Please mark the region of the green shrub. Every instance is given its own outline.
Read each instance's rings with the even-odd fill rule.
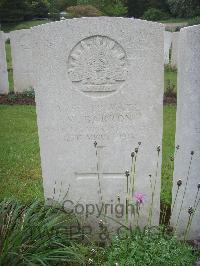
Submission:
[[[176,17],[185,18],[189,18],[193,17],[198,16],[200,15],[200,1],[198,0],[168,0],[168,3],[171,14]]]
[[[34,18],[47,18],[48,16],[48,1],[46,0],[39,0],[35,1],[31,0],[27,0],[26,3],[26,7],[24,15],[24,19],[26,20]]]
[[[24,92],[22,94],[23,97],[33,98],[34,100],[35,96],[35,92],[33,88],[31,87]]]
[[[76,6],[72,6],[68,8],[67,7],[67,12],[68,12],[74,17],[92,17],[101,16],[102,14],[102,12],[97,9],[98,8],[91,6],[93,5],[78,5]]]
[[[17,97],[15,93],[11,92],[8,93],[8,99],[10,100],[14,100],[12,101],[16,100]]]
[[[59,11],[62,11],[67,9],[67,7],[72,6],[77,4],[77,1],[75,0],[57,0],[57,4],[58,4]]]
[[[166,13],[158,9],[154,8],[149,8],[148,10],[144,12],[143,17],[143,19],[153,21],[164,20],[170,17],[169,16],[167,13]]]
[[[200,24],[200,16],[193,18],[188,21],[188,25],[191,26]]]
[[[103,10],[106,15],[111,16],[125,16],[127,14],[128,10],[128,8],[124,6],[122,2],[121,1],[117,1],[113,3],[111,2],[105,6],[104,6]]]
[[[156,229],[140,231],[141,230],[137,229],[132,232],[126,232],[120,237],[115,237],[110,248],[107,249],[106,254],[106,262],[102,265],[107,266],[113,265],[128,266],[134,266],[132,265],[141,266],[147,265],[158,266],[170,266],[174,265],[179,266],[192,266],[197,259],[198,254],[193,253],[192,247],[184,243],[179,241],[173,236],[161,230]]]
[[[37,17],[47,17],[48,13],[48,1],[46,0],[14,0],[16,1],[10,0],[1,0],[0,3],[0,19],[1,21],[10,22],[22,21],[27,19],[31,19]]]
[[[22,205],[15,200],[5,200],[0,203],[0,265],[25,265],[23,266],[32,265],[54,265],[63,262],[70,263],[74,266],[77,262],[81,264],[85,259],[78,252],[78,250],[74,242],[70,239],[69,232],[69,226],[76,223],[73,216],[65,213],[59,206],[50,207],[44,206],[42,203],[36,202],[26,206]]]

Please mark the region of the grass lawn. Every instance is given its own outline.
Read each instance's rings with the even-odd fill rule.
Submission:
[[[33,106],[21,106],[13,105],[15,106],[0,105],[0,110],[1,114],[0,119],[0,147],[1,145],[0,154],[0,199],[13,196],[24,202],[30,201],[36,197],[42,199],[43,197],[41,172],[40,163],[39,148],[35,107]],[[171,191],[172,181],[173,165],[170,160],[170,156],[173,155],[174,145],[175,121],[176,106],[164,106],[164,129],[163,152],[162,188],[161,200],[168,204],[171,199]]]
[[[164,118],[163,139],[163,153],[162,174],[162,186],[161,197],[161,201],[165,203],[170,203],[171,201],[172,175],[173,177],[173,161],[171,161],[171,155],[172,157],[174,153],[175,139],[176,119],[176,106],[172,105],[165,105],[164,108]]]
[[[168,87],[173,88],[174,88],[174,91],[177,91],[177,71],[172,69],[168,67],[165,67],[164,83],[165,88],[165,92],[170,88]]]
[[[42,187],[40,163],[39,149],[37,129],[35,107],[31,106],[12,106],[0,105],[0,112],[1,113],[0,120],[0,161],[0,199],[7,197],[16,197],[24,202],[28,201],[36,197],[39,198],[43,198],[42,191]]]
[[[189,19],[185,18],[170,18],[165,20],[161,20],[158,22],[165,23],[187,23]]]

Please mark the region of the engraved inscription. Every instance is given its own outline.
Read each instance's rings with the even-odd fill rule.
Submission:
[[[104,96],[116,91],[126,79],[128,71],[127,68],[127,59],[126,54],[123,48],[117,42],[110,38],[105,36],[91,36],[80,41],[72,50],[69,56],[68,61],[68,73],[73,85],[81,91],[89,95],[98,97],[99,96]]]

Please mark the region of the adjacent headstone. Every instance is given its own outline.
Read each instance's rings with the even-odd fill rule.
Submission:
[[[180,146],[176,153],[175,161],[173,193],[173,203],[176,199],[176,203],[173,211],[171,224],[175,227],[179,235],[183,236],[184,232],[186,229],[190,215],[188,211],[191,206],[194,210],[197,202],[199,201],[195,214],[193,218],[190,231],[187,238],[197,238],[200,231],[200,186],[198,190],[198,184],[200,184],[200,73],[200,25],[182,29],[180,33],[179,54],[179,63],[178,67],[179,71],[178,80],[178,95],[177,118],[176,141],[176,145]],[[182,181],[182,185],[180,186],[177,198],[176,197],[177,190],[178,189],[177,182],[180,178]]]
[[[0,94],[7,94],[9,91],[8,74],[7,70],[6,55],[5,46],[4,33],[0,31]]]
[[[166,31],[164,33],[164,63],[165,65],[169,64],[170,60],[170,52],[172,41],[172,32]]]
[[[13,31],[9,33],[10,38],[12,57],[13,72],[14,86],[14,91],[17,92],[23,92],[33,87],[32,74],[32,68],[31,64],[32,64],[31,43],[31,39],[30,30],[16,30],[18,31]]]
[[[171,61],[171,65],[173,68],[177,68],[178,60],[178,51],[179,35],[181,33],[177,32],[173,32],[172,39],[172,48]]]
[[[157,146],[162,144],[163,75],[164,31],[163,25],[145,21],[120,18],[99,17],[101,18],[86,18],[67,20],[39,26],[32,29],[33,60],[37,113],[45,197],[46,199],[63,200],[65,194],[74,203],[92,204],[94,205],[103,203],[116,205],[120,203],[125,204],[126,192],[127,192],[125,171],[131,167],[131,154],[141,141],[141,144],[137,156],[135,186],[135,191],[145,194],[145,204],[141,207],[139,225],[147,225],[149,211],[152,205],[152,225],[157,225],[159,221],[160,205],[160,186],[161,154],[157,150]],[[152,194],[149,175],[151,173],[156,195],[151,205]],[[117,218],[117,210],[113,207],[113,215],[109,206],[105,214]],[[69,207],[71,203],[67,202],[65,208]],[[124,212],[120,219],[124,221]]]

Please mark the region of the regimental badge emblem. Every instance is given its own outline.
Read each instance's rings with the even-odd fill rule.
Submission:
[[[72,50],[69,56],[68,61],[68,73],[73,85],[74,86],[81,91],[91,96],[101,97],[102,96],[106,96],[116,91],[126,80],[128,71],[127,66],[127,57],[125,52],[121,45],[117,42],[109,37],[96,35],[84,39],[77,44]]]

